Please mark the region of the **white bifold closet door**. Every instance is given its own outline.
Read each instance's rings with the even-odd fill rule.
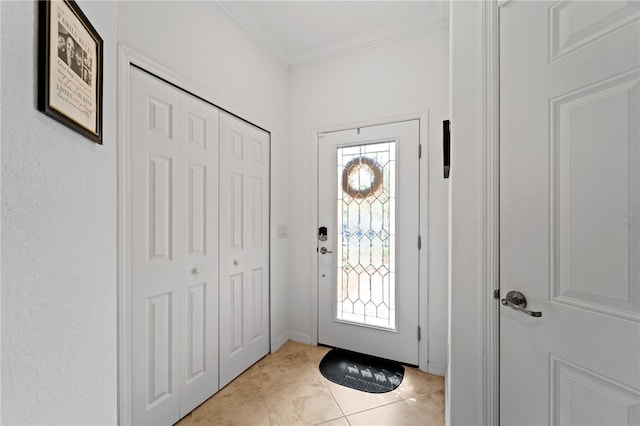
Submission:
[[[130,114],[131,248],[132,424],[171,425],[188,413],[218,390],[218,109],[140,70],[132,68],[130,77]]]
[[[231,115],[220,111],[220,388],[225,385],[269,352],[269,151],[269,134]]]

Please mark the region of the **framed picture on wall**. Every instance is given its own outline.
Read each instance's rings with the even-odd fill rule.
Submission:
[[[97,143],[102,145],[103,87],[103,40],[74,0],[39,0],[39,30],[38,109],[48,115]]]

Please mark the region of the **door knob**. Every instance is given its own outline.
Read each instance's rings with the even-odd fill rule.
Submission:
[[[200,273],[200,272],[199,268],[195,267],[193,269],[192,267],[191,273],[194,275],[196,275]]]
[[[324,254],[331,253],[333,252],[326,249],[328,248],[324,247],[321,247],[320,249],[320,253],[324,255]]]
[[[525,309],[527,304],[526,298],[521,292],[515,291],[509,291],[506,296],[506,297],[501,300],[502,305],[511,307],[513,309],[517,310],[526,314],[533,317],[541,317],[543,312],[538,312]]]

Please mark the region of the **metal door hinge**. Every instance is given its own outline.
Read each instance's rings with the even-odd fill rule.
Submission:
[[[500,297],[500,291],[501,290],[497,289],[493,291],[493,295],[494,299],[499,299]]]
[[[418,249],[421,249],[422,243],[421,237],[419,234],[418,239]]]
[[[419,144],[418,154],[418,158],[422,158],[422,146],[423,145]]]
[[[417,334],[418,341],[421,341],[421,327],[419,326],[418,325]]]

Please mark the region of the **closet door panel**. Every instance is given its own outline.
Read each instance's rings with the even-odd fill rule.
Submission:
[[[182,189],[185,203],[183,208],[185,219],[181,226],[185,235],[181,248],[185,258],[182,292],[184,296],[180,320],[181,337],[180,394],[180,418],[185,415],[218,391],[218,189],[218,109],[181,91],[178,129],[185,162],[185,185]]]
[[[179,221],[179,202],[176,196],[180,178],[180,167],[183,162],[178,145],[176,130],[180,105],[180,92],[137,69],[132,69],[130,102],[131,114],[130,142],[131,166],[131,298],[132,324],[132,418],[135,425],[174,423],[179,419],[179,381],[180,361],[178,341],[179,335],[178,320],[180,313],[181,250],[176,246],[176,226]]]
[[[130,104],[131,112],[130,149],[131,201],[132,416],[133,424],[173,424],[217,391],[218,387],[218,152],[218,109],[142,71],[132,67]]]
[[[224,386],[262,357],[269,352],[268,318],[269,284],[269,141],[268,134],[228,114],[221,112],[220,117],[220,275],[220,386]]]

